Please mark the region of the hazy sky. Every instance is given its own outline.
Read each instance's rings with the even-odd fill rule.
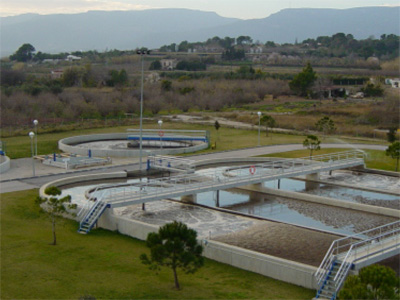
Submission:
[[[341,9],[345,8],[369,6],[399,6],[400,0],[296,0],[192,0],[0,0],[0,16],[7,16],[28,13],[50,14],[55,13],[72,13],[85,12],[89,10],[131,10],[161,8],[184,8],[208,11],[214,11],[220,15],[226,17],[232,17],[244,19],[257,18],[263,18],[284,8],[299,8],[303,7],[316,8],[336,8]]]

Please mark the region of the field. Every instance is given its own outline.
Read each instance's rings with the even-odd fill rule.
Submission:
[[[58,238],[58,246],[49,245],[52,239],[51,232],[51,223],[45,214],[40,212],[34,202],[38,190],[31,190],[21,192],[1,194],[1,223],[2,227],[1,248],[1,299],[94,299],[89,296],[99,299],[275,299],[310,299],[316,294],[312,291],[288,284],[212,261],[206,259],[205,266],[193,275],[179,274],[182,290],[176,291],[173,287],[173,276],[171,270],[163,270],[157,274],[150,270],[140,262],[139,255],[148,251],[144,242],[105,230],[94,230],[88,235],[77,234],[77,222],[61,219],[57,228]]]
[[[204,150],[203,152],[221,151],[251,147],[258,146],[258,127],[254,126],[253,130],[247,130],[230,128],[222,126],[217,132],[213,126],[193,124],[186,124],[171,122],[164,120],[163,129],[179,129],[202,130],[209,130],[211,135],[211,142],[217,144],[217,148]],[[58,140],[71,136],[92,134],[111,133],[125,132],[130,128],[139,128],[137,124],[130,126],[112,126],[87,129],[79,129],[79,124],[74,125],[65,125],[60,132],[53,132],[48,128],[43,134],[39,128],[38,135],[38,153],[47,155],[55,152],[58,153]],[[27,130],[25,135],[20,135],[1,139],[7,146],[7,155],[13,159],[27,157],[31,157],[31,143]],[[264,131],[260,136],[260,144],[264,146],[276,144],[301,144],[306,136],[301,135],[274,133],[269,133],[267,137]],[[338,139],[334,136],[331,137],[321,138],[322,142],[327,143],[344,143],[385,144],[386,142],[382,140],[377,140],[351,137]],[[158,129],[157,121],[148,121],[144,123],[144,128],[149,129]]]

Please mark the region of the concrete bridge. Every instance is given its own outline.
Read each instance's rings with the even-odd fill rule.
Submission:
[[[305,175],[312,176],[314,179],[318,177],[319,172],[329,171],[360,166],[364,166],[364,153],[360,151],[348,151],[297,159],[287,159],[246,166],[234,167],[207,172],[203,172],[192,174],[186,174],[141,182],[139,185],[126,186],[117,186],[102,191],[102,195],[98,196],[92,207],[87,210],[81,211],[78,215],[82,216],[79,233],[88,233],[95,224],[97,220],[107,208],[121,207],[136,204],[149,202],[174,197],[180,197],[184,201],[190,201],[194,202],[198,193],[210,191],[217,191],[245,185],[256,184],[261,184],[262,182],[284,178]]]

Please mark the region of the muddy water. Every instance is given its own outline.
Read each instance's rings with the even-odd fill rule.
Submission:
[[[201,193],[197,195],[197,203],[211,207],[219,207],[241,213],[276,221],[299,225],[340,234],[351,234],[362,231],[391,222],[393,219],[350,210],[274,196],[236,190],[219,191],[219,198],[217,202],[217,192]],[[393,208],[399,208],[399,197],[385,194],[364,191],[323,184],[317,190],[305,191],[305,181],[290,179],[282,179],[280,183],[281,189],[330,197],[343,200],[364,203]],[[67,187],[63,189],[63,195],[71,195],[74,203],[80,206],[87,205],[88,201],[84,196],[86,191],[99,185],[99,183],[87,184],[89,185]],[[374,175],[368,179],[373,181],[377,184],[392,183],[391,187],[396,185],[396,181],[391,181],[387,177]],[[264,182],[265,187],[277,188],[278,181]],[[123,182],[132,184],[139,183],[140,179],[130,179]],[[157,200],[158,206],[168,209]],[[335,178],[341,178],[341,174]],[[148,180],[144,177],[143,182]],[[346,173],[346,178],[350,175]]]
[[[218,207],[238,212],[271,220],[293,224],[331,232],[341,234],[351,234],[369,229],[395,221],[394,218],[378,216],[378,215],[324,205],[319,204],[263,194],[254,192],[247,192],[235,190],[220,191],[218,202],[216,192],[212,192],[202,193],[197,195],[197,203],[212,207]]]
[[[175,220],[184,222],[197,231],[199,238],[209,238],[255,251],[312,265],[318,266],[333,240],[339,238],[339,234],[349,234],[362,231],[392,222],[393,218],[382,217],[370,214],[288,199],[268,196],[258,193],[252,193],[235,190],[220,191],[219,200],[219,206],[233,211],[266,218],[270,220],[260,220],[222,212],[197,206],[187,205],[169,201],[159,201],[147,203],[145,212],[137,205],[114,209],[114,214],[152,224],[161,225]],[[89,202],[84,195],[86,190],[98,186],[98,182],[83,186],[67,187],[63,189],[63,193],[72,195],[73,202],[83,205]],[[216,192],[198,194],[198,203],[212,207],[216,207]],[[331,232],[327,233],[311,229],[301,228],[292,224],[296,224],[308,227]],[[294,182],[295,188],[301,189],[304,182]],[[133,183],[140,180],[128,180]],[[275,222],[280,221],[285,223]]]
[[[287,179],[282,179],[280,183],[280,189],[315,195],[359,203],[384,207],[396,209],[400,209],[400,193],[397,195],[385,194],[376,192],[366,191],[355,188],[350,188],[342,187],[331,184],[319,184],[318,188],[311,190],[306,190],[306,182],[301,180]],[[278,180],[265,182],[262,184],[269,188],[278,188]],[[387,180],[387,176],[383,178],[378,178],[383,181]],[[396,189],[392,189],[391,192],[396,192]],[[374,180],[372,181],[375,183],[378,181]],[[328,180],[331,181],[336,181],[332,180]]]
[[[364,187],[390,191],[395,192],[400,194],[400,177],[395,177],[385,176],[373,174],[369,174],[353,172],[345,170],[337,170],[330,175],[327,173],[321,173],[320,178],[321,180],[325,180],[333,184],[337,183],[340,184],[340,183],[349,184],[355,187]]]

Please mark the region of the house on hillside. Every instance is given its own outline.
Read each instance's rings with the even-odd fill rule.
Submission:
[[[61,69],[55,69],[57,70],[52,70],[51,73],[51,79],[58,79],[62,78],[63,74],[63,70]]]
[[[42,62],[44,64],[58,64],[60,61],[60,59],[43,59]]]
[[[64,60],[69,61],[71,62],[72,61],[77,61],[81,60],[81,57],[76,56],[72,55],[68,55],[66,59]]]
[[[161,59],[160,61],[161,65],[161,69],[164,70],[174,70],[176,68],[178,61],[175,59]]]
[[[249,53],[252,54],[259,54],[263,53],[263,47],[259,46],[255,46],[257,47],[252,47],[249,49]]]
[[[393,86],[391,87],[393,88],[400,88],[400,79],[398,78],[394,78],[396,79],[387,79],[385,80],[385,84]]]

